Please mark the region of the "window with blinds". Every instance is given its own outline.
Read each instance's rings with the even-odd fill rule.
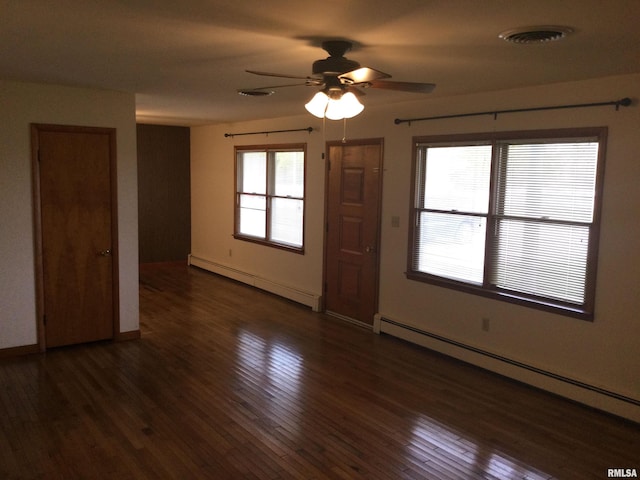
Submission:
[[[416,139],[415,172],[408,267],[408,277],[589,319],[593,318],[600,204],[606,128],[539,132],[520,132]]]
[[[236,181],[235,238],[258,242],[302,252],[303,248],[304,215],[305,163],[305,144],[296,145],[236,147]]]

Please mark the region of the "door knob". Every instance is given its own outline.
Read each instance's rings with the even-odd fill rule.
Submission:
[[[100,251],[99,254],[101,256],[108,257],[106,256],[111,256],[111,250],[109,249],[105,249],[107,250]]]
[[[376,252],[375,251],[375,247],[371,246],[366,246],[365,248],[365,252],[368,253]]]

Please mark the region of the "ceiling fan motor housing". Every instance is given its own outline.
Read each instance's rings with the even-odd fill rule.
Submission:
[[[315,61],[312,67],[312,73],[315,75],[339,75],[360,68],[360,64],[356,61],[350,60],[344,57],[328,57],[328,58]]]
[[[358,62],[345,58],[344,54],[352,48],[352,43],[347,41],[336,40],[322,42],[322,47],[330,56],[325,59],[315,61],[312,66],[312,73],[315,75],[339,75],[360,68],[360,64]]]

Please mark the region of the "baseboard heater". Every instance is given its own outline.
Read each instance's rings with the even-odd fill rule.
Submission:
[[[314,312],[320,312],[321,298],[319,295],[276,282],[232,267],[191,255],[188,256],[188,264],[201,268],[210,272],[215,273],[269,292],[310,307]]]
[[[376,329],[383,333],[389,333],[384,331],[384,324],[388,324],[420,335],[441,342],[511,365],[556,380],[579,387],[583,389],[640,407],[640,400],[636,399],[605,389],[561,375],[533,366],[472,346],[408,325],[398,322],[379,315],[379,323]]]

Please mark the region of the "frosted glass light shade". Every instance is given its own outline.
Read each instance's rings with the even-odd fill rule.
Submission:
[[[326,118],[333,120],[339,120],[345,118],[351,118],[359,114],[364,108],[353,93],[349,92],[344,94],[338,99],[329,99],[328,105],[325,114]]]
[[[321,91],[316,93],[312,99],[305,105],[306,110],[313,115],[319,118],[323,118],[329,101],[329,97],[323,92]]]
[[[346,118],[351,118],[357,115],[363,111],[364,107],[358,100],[356,96],[351,91],[344,94],[339,98],[331,98],[323,92],[317,92],[314,96],[304,107],[315,116],[319,118],[325,117],[331,120],[340,120]]]

